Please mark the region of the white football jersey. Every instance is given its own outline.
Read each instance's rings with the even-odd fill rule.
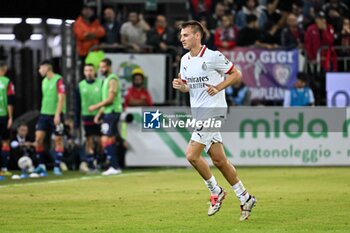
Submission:
[[[189,89],[190,99],[190,103],[192,108],[227,108],[227,105],[225,97],[225,90],[220,91],[220,92],[213,96],[210,96],[207,92],[208,87],[204,84],[209,84],[215,86],[222,82],[224,79],[224,75],[230,72],[234,67],[231,61],[228,60],[222,53],[218,51],[214,51],[209,49],[204,45],[198,55],[199,56],[192,57],[189,52],[184,55],[181,60],[180,67],[180,71],[182,80],[188,85]]]

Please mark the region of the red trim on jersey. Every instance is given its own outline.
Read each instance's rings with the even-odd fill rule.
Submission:
[[[206,47],[204,44],[203,47],[199,55],[199,57],[202,57],[206,49]]]
[[[62,147],[56,147],[55,150],[56,153],[64,153],[64,148]]]
[[[227,74],[231,72],[231,71],[234,67],[233,63],[229,70],[224,74]]]
[[[36,149],[36,153],[41,153],[45,151],[44,147],[40,145],[38,145],[37,147],[36,145],[35,151]]]
[[[57,92],[60,94],[65,94],[65,86],[62,78],[58,80],[57,83]]]
[[[7,89],[7,94],[8,96],[13,95],[15,95],[15,91],[14,86],[12,83],[13,82],[9,82]]]
[[[9,145],[3,144],[2,147],[2,151],[5,152],[10,152],[10,148]]]
[[[83,121],[83,124],[89,126],[94,125],[96,124],[92,121]]]

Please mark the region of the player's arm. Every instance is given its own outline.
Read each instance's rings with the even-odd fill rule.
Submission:
[[[234,67],[226,74],[228,74],[225,80],[217,85],[216,88],[218,91],[218,92],[228,87],[229,86],[233,85],[240,82],[242,78],[241,72],[235,67]]]
[[[241,81],[242,77],[241,73],[221,52],[217,52],[215,59],[215,66],[217,71],[221,73],[225,73],[227,75],[225,79],[220,83],[218,85],[214,86],[208,84],[204,84],[208,87],[207,91],[209,95],[213,96],[217,94],[219,92],[223,90],[231,85],[235,84]]]
[[[60,115],[62,112],[65,100],[65,87],[62,79],[59,79],[57,83],[58,95],[58,101],[55,113],[54,120],[54,124],[57,125],[60,123]]]
[[[65,99],[65,94],[60,93],[59,95],[58,93],[58,102],[55,114],[55,120],[54,120],[56,125],[60,123],[60,115],[62,112]]]
[[[116,94],[117,88],[117,80],[113,79],[111,79],[108,84],[109,89],[108,93],[108,97],[104,100],[94,105],[90,106],[88,110],[91,112],[97,109],[101,108],[105,106],[111,105],[113,102]]]
[[[80,127],[81,119],[81,99],[80,90],[79,86],[78,86],[75,92],[75,96],[74,101],[75,99],[74,110],[74,128],[77,129]]]
[[[229,75],[222,82],[215,86],[210,85],[208,84],[204,84],[208,87],[207,91],[209,95],[213,96],[217,94],[219,92],[223,90],[228,87],[237,83],[241,81],[242,76],[240,71],[234,67],[227,73]]]
[[[180,72],[177,79],[173,79],[172,84],[174,89],[176,89],[184,93],[189,92],[189,90],[188,86],[181,77],[181,76]]]
[[[102,106],[102,109],[101,107],[95,116],[94,119],[94,123],[96,124],[100,124],[102,123],[101,119],[101,115],[102,116],[104,112],[104,108]]]
[[[7,127],[9,130],[12,126],[13,120],[14,104],[15,98],[15,93],[14,86],[11,81],[8,86],[7,93],[7,98],[8,106],[7,104],[8,116],[8,122]]]

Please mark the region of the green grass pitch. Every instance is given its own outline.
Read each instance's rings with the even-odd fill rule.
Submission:
[[[214,170],[214,174],[221,185],[228,191],[228,195],[219,213],[211,217],[207,216],[209,193],[199,175],[192,169],[161,169],[129,170],[119,176],[110,177],[94,176],[84,176],[75,172],[71,172],[60,178],[51,176],[39,180],[0,181],[0,233],[61,232],[124,232],[128,233],[151,232],[167,232],[171,233],[182,232],[220,232],[241,232],[248,233],[253,232],[350,232],[350,169],[346,167],[336,168],[297,168],[282,167],[278,168],[238,168],[240,177],[249,191],[257,197],[258,202],[249,221],[239,222],[239,203],[230,187],[223,179],[218,170]]]

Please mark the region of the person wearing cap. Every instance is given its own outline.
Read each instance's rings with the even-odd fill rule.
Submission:
[[[44,141],[46,134],[50,135],[54,133],[55,158],[54,175],[62,175],[60,165],[64,151],[63,139],[64,123],[64,115],[66,112],[65,97],[66,99],[65,87],[62,76],[54,72],[52,62],[48,60],[45,60],[40,63],[39,70],[40,75],[44,78],[42,82],[42,100],[40,113],[36,127],[35,138],[35,145],[36,155],[40,163],[31,175],[33,177],[46,176],[47,174],[44,158]]]
[[[310,106],[314,106],[314,101],[315,103],[313,91],[307,85],[307,76],[303,73],[298,73],[296,82],[294,85],[294,87],[289,90],[288,89],[285,93],[284,100],[284,107],[295,107]]]
[[[307,29],[305,33],[304,40],[304,44],[307,56],[311,64],[316,64],[316,60],[318,51],[322,46],[327,46],[327,48],[323,49],[321,53],[321,57],[327,58],[321,64],[322,68],[326,71],[331,70],[336,70],[336,55],[333,47],[334,39],[334,30],[332,26],[327,23],[325,15],[323,12],[319,12],[316,16],[314,24],[310,25]]]
[[[144,82],[145,76],[143,70],[140,68],[135,68],[132,72],[132,87],[130,87],[127,91],[125,98],[124,105],[125,108],[129,106],[152,106],[153,104],[151,96],[147,89],[144,86]]]

